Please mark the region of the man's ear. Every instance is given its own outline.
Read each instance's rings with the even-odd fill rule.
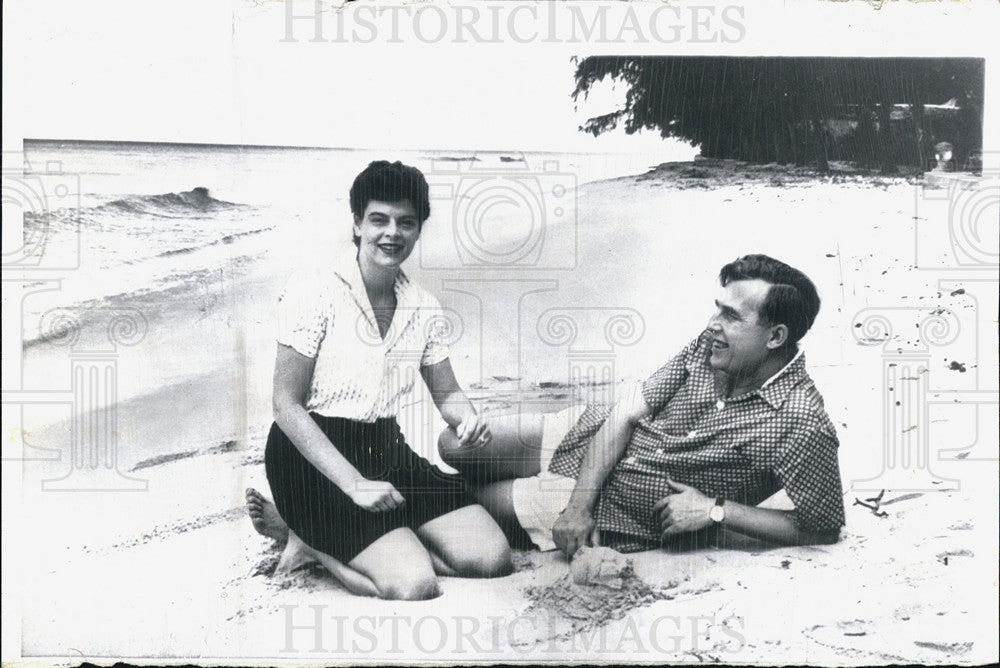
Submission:
[[[770,327],[770,335],[766,345],[769,350],[776,350],[785,346],[789,338],[789,331],[787,325],[781,324]]]
[[[354,216],[353,233],[355,236],[360,237],[360,230],[361,218],[356,215]]]

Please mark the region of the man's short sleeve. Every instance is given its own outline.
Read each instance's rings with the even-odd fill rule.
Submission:
[[[660,412],[679,389],[687,378],[689,366],[695,361],[697,352],[702,343],[702,336],[689,344],[673,358],[650,376],[642,384],[641,391],[644,399],[654,415]]]
[[[329,311],[329,298],[323,282],[316,272],[298,271],[290,277],[278,301],[278,328],[277,341],[294,349],[302,355],[315,358],[326,331],[327,321],[332,315]]]
[[[800,428],[793,429],[775,461],[774,472],[795,507],[795,520],[799,530],[822,533],[839,530],[844,524],[843,494],[838,461],[838,442],[832,426],[827,420],[819,421],[814,418]]]
[[[437,299],[431,295],[427,294],[424,299],[424,315],[423,319],[425,336],[425,344],[421,359],[420,366],[430,366],[449,358],[451,352],[446,340],[456,327],[455,323],[449,320]]]
[[[581,463],[587,449],[593,438],[607,419],[611,410],[611,406],[599,405],[588,405],[575,424],[567,433],[555,451],[548,467],[549,472],[568,477],[576,478],[579,474]]]

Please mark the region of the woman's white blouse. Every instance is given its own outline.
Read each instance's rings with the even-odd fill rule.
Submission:
[[[380,335],[355,256],[351,251],[329,266],[297,270],[289,279],[279,300],[278,313],[279,328],[277,341],[316,361],[305,409],[330,417],[340,417],[369,422],[398,415],[401,398],[411,391],[422,367],[438,363],[449,357],[446,337],[450,327],[436,298],[416,284],[400,270],[394,288],[398,307],[384,341]]]

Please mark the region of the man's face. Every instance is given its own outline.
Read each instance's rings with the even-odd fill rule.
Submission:
[[[760,307],[767,295],[770,284],[758,279],[734,281],[723,287],[716,301],[716,311],[708,323],[708,329],[713,335],[709,363],[713,369],[724,372],[732,376],[751,376],[767,358],[773,329],[768,323],[761,323],[759,316]]]

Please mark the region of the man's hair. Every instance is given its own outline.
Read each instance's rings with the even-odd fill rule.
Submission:
[[[405,200],[410,202],[414,208],[421,226],[430,215],[429,186],[423,174],[417,168],[403,164],[398,161],[392,163],[382,160],[371,162],[355,179],[350,190],[350,205],[353,215],[360,220],[370,201],[396,202]],[[355,245],[360,241],[355,236]]]
[[[722,267],[719,275],[720,285],[725,286],[734,281],[759,279],[771,284],[759,311],[759,317],[770,325],[785,324],[789,331],[789,341],[793,344],[798,342],[811,327],[820,308],[820,299],[814,284],[804,273],[782,262],[762,254],[744,256]]]

